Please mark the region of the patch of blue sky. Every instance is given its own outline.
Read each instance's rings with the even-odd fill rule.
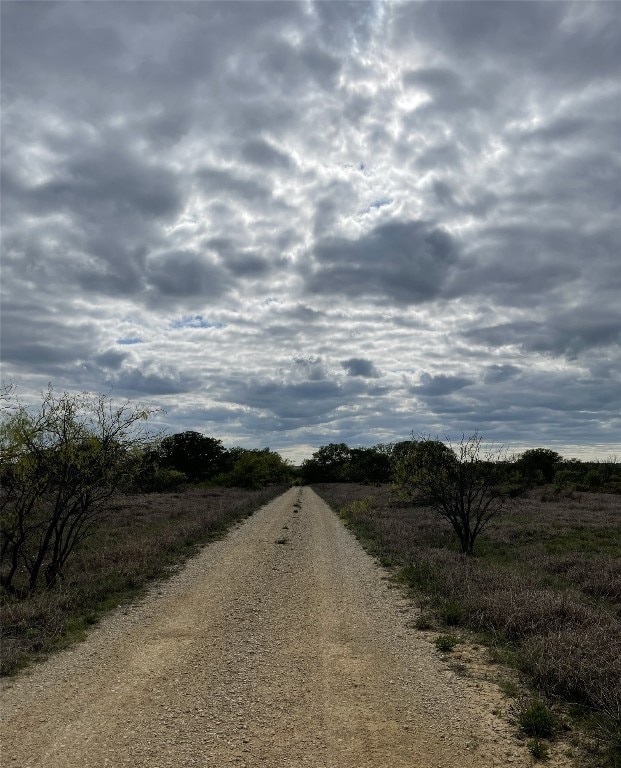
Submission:
[[[128,345],[139,344],[143,342],[143,339],[139,337],[129,337],[125,338],[120,338],[116,340],[116,343],[122,345]]]
[[[385,197],[381,197],[374,201],[370,204],[370,208],[374,208],[378,209],[385,206],[393,204],[393,199]]]
[[[169,328],[174,329],[178,329],[189,328],[193,329],[202,328],[222,328],[224,327],[222,323],[215,322],[211,322],[201,315],[185,315],[180,318],[172,320],[169,325]]]

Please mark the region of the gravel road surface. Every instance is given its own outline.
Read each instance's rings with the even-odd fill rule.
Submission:
[[[260,510],[221,540],[209,545],[169,581],[155,586],[145,599],[104,619],[85,642],[59,654],[8,683],[2,693],[2,768],[118,768],[181,768],[213,766],[347,768],[479,768],[530,765],[526,748],[515,740],[508,725],[492,713],[500,696],[482,682],[456,674],[422,634],[408,627],[417,613],[311,488],[293,489]]]

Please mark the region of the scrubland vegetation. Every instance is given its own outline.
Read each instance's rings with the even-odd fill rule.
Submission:
[[[618,494],[562,490],[554,486],[534,487],[513,500],[479,537],[476,558],[462,553],[450,522],[423,503],[402,500],[390,485],[339,484],[316,484],[313,486],[382,563],[395,568],[397,578],[405,583],[422,602],[421,629],[435,628],[443,636],[464,630],[473,631],[489,645],[491,659],[514,665],[535,692],[554,708],[562,702],[564,715],[557,718],[555,729],[570,725],[589,735],[581,743],[589,749],[595,765],[621,766],[621,503]],[[539,738],[555,734],[534,734]]]
[[[154,411],[127,403],[115,405],[105,396],[44,394],[40,408],[26,408],[14,399],[11,389],[4,391],[5,408],[0,423],[1,524],[0,579],[3,619],[2,671],[10,674],[33,658],[78,637],[108,609],[143,588],[149,579],[165,576],[187,555],[293,483],[311,483],[382,564],[394,567],[398,578],[417,594],[423,606],[418,628],[437,630],[436,647],[448,653],[460,639],[459,632],[473,631],[489,645],[491,657],[515,666],[536,695],[520,712],[523,732],[533,737],[531,753],[542,760],[547,753],[546,741],[566,723],[589,735],[585,743],[594,760],[621,767],[621,467],[613,457],[608,462],[579,462],[542,447],[513,456],[485,447],[479,434],[452,443],[428,437],[368,448],[351,448],[343,443],[324,445],[297,469],[268,449],[225,448],[219,439],[192,432],[155,437],[143,427]],[[542,720],[562,702],[563,716],[551,715],[553,726],[526,726],[528,711]]]

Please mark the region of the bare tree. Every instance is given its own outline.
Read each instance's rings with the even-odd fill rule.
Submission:
[[[0,410],[6,410],[15,407],[15,400],[16,386],[11,382],[3,382],[0,383]]]
[[[129,478],[137,465],[132,453],[150,438],[140,425],[156,410],[127,402],[116,406],[106,395],[68,394],[56,395],[51,387],[44,395],[41,407],[36,411],[19,404],[9,414],[4,414],[0,423],[1,471],[2,487],[0,495],[0,584],[12,594],[29,594],[43,581],[48,588],[55,584],[65,563],[77,544],[90,535],[105,511],[108,500]]]
[[[472,556],[476,539],[505,504],[506,496],[502,490],[502,480],[506,473],[506,458],[503,451],[483,446],[481,437],[476,433],[469,437],[463,436],[457,445],[453,446],[449,439],[446,443],[428,438],[412,442],[410,448],[397,462],[394,478],[397,491],[403,497],[429,506],[450,523],[459,541],[462,552]]]

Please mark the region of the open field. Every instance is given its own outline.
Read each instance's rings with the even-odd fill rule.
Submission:
[[[283,487],[272,487],[259,492],[228,488],[188,488],[178,493],[140,494],[114,497],[109,513],[93,536],[85,540],[68,561],[61,582],[52,590],[37,592],[25,600],[18,600],[4,594],[2,598],[2,674],[9,674],[43,654],[84,636],[86,628],[98,621],[102,613],[117,606],[120,601],[134,596],[150,579],[166,577],[202,545],[282,492]]]
[[[600,744],[591,743],[593,759],[621,766],[621,498],[617,495],[589,493],[555,494],[539,488],[516,500],[477,542],[477,557],[471,559],[458,553],[450,528],[427,508],[408,506],[392,499],[389,488],[347,484],[326,484],[313,486],[383,564],[398,567],[398,575],[422,600],[421,627],[440,627],[455,632],[474,630],[489,643],[493,658],[511,663],[537,691],[553,703],[562,702],[565,713],[570,712],[573,723],[587,724],[590,736]]]

